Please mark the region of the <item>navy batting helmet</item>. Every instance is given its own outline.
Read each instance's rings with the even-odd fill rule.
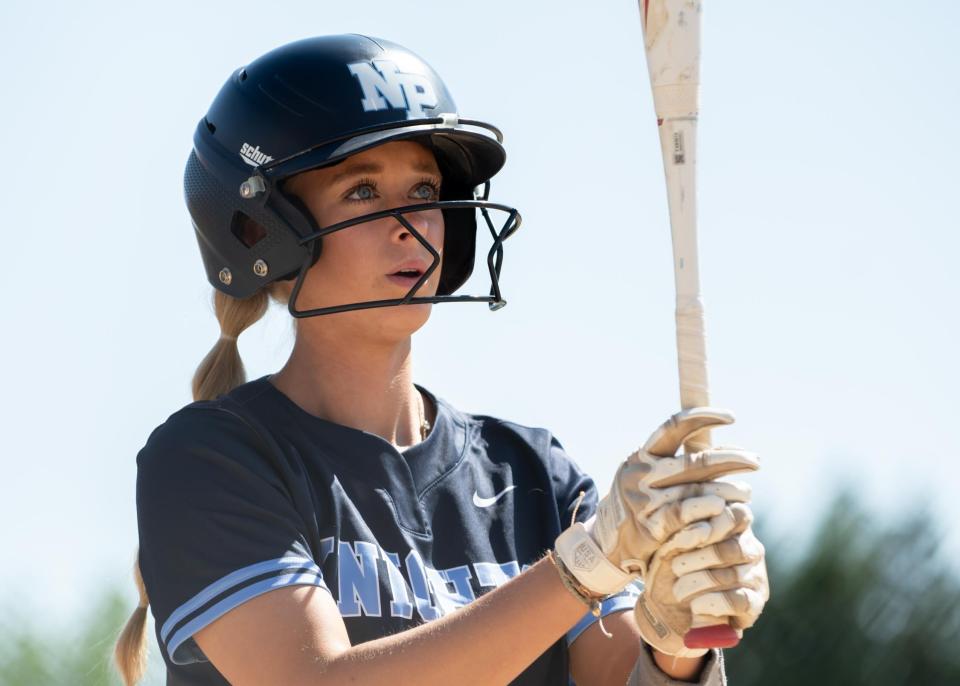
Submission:
[[[495,310],[505,304],[499,288],[503,241],[519,227],[520,217],[515,209],[488,201],[489,181],[503,166],[506,156],[499,130],[490,124],[460,118],[450,93],[432,68],[407,49],[384,40],[355,35],[309,38],[275,49],[232,74],[197,127],[185,174],[185,193],[207,275],[213,287],[237,298],[247,297],[271,281],[296,278],[289,304],[290,312],[299,317],[356,309],[423,302],[482,301]],[[332,226],[318,227],[311,213],[293,196],[282,191],[283,181],[298,173],[339,162],[350,155],[389,141],[415,139],[433,150],[443,177],[439,200],[369,214]],[[395,216],[433,256],[433,264],[403,298],[350,304],[304,311],[296,309],[296,299],[307,271],[319,258],[322,236],[386,216]],[[404,217],[407,213],[441,208],[446,226],[442,267],[436,297],[415,297],[416,292],[440,263],[439,255]],[[468,279],[474,266],[478,211],[489,229],[494,242],[486,258],[492,286],[488,296],[451,295]],[[492,210],[507,213],[499,230],[491,218]]]

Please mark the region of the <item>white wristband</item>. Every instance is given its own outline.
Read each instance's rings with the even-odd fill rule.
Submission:
[[[560,534],[555,543],[557,554],[567,568],[584,587],[598,594],[609,595],[619,592],[634,578],[609,561],[581,523],[577,522]]]

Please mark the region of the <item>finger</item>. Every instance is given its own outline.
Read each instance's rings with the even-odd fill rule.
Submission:
[[[715,516],[705,521],[695,521],[674,534],[659,547],[658,554],[664,557],[672,557],[678,554],[708,546],[724,540],[749,528],[753,520],[752,512],[746,504],[734,503]]]
[[[681,602],[693,597],[707,593],[731,591],[740,588],[747,588],[756,592],[764,599],[766,584],[766,571],[764,565],[753,562],[733,566],[704,570],[682,575],[673,584],[674,597]]]
[[[694,453],[657,460],[646,480],[651,486],[662,487],[671,486],[684,483],[705,482],[730,474],[741,472],[750,472],[758,470],[760,466],[759,459],[756,454],[750,451],[714,448]]]
[[[762,544],[755,536],[752,531],[748,530],[718,543],[678,555],[671,561],[671,568],[678,577],[702,570],[727,567],[760,561],[764,558],[765,550]]]
[[[655,431],[644,445],[643,450],[652,454],[666,457],[673,456],[690,435],[700,430],[714,426],[731,424],[735,421],[733,413],[724,409],[708,407],[700,407],[687,409],[672,416],[667,420]]]
[[[756,572],[759,582],[754,585],[754,590],[757,592],[762,603],[761,609],[769,599],[769,580],[767,575],[765,563],[762,561],[755,565]],[[757,612],[752,614],[741,615],[731,618],[731,626],[741,629],[752,627],[761,612]]]
[[[760,614],[765,603],[763,595],[757,591],[749,588],[738,588],[731,590],[709,593],[693,598],[690,604],[692,612],[697,615],[704,615],[717,618],[737,617],[738,626],[745,622],[749,622]]]
[[[710,534],[697,547],[704,547],[715,544],[747,531],[751,526],[754,519],[752,511],[747,504],[733,503],[725,508],[723,512],[710,519],[707,523],[710,528]]]
[[[726,508],[726,503],[724,499],[716,495],[704,495],[666,504],[646,517],[638,516],[638,522],[648,530],[657,541],[662,541],[692,522],[707,520],[722,513]]]
[[[689,498],[712,495],[717,496],[729,503],[748,503],[752,496],[752,488],[744,482],[736,481],[718,481],[703,483],[685,484],[664,488],[641,488],[636,497],[628,496],[633,512],[648,515],[668,503],[681,501]]]
[[[654,559],[662,560],[671,558],[677,554],[701,547],[711,534],[711,525],[705,521],[699,521],[685,527],[676,533],[663,543],[654,555]]]

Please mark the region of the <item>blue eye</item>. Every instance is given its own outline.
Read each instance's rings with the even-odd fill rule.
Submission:
[[[355,201],[362,201],[371,200],[376,197],[375,189],[370,183],[361,183],[347,195],[347,199]]]
[[[423,200],[431,200],[436,199],[439,195],[439,191],[437,185],[431,181],[424,181],[417,186],[413,193],[414,197]]]

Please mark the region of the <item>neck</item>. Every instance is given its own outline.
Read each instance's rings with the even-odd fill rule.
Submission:
[[[308,413],[339,424],[376,434],[398,447],[413,445],[421,440],[421,411],[430,420],[432,412],[424,398],[422,411],[420,395],[413,385],[410,336],[398,341],[358,341],[349,337],[305,335],[300,331],[289,359],[281,371],[271,377],[270,382]]]

